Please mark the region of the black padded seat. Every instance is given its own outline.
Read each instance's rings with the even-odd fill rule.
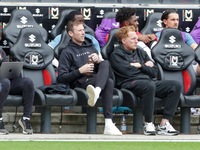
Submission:
[[[161,19],[162,13],[156,12],[151,14],[150,14],[147,19],[146,23],[144,27],[141,31],[140,33],[143,34],[155,34],[157,32],[161,31],[163,28],[161,23],[162,23]]]
[[[196,87],[196,76],[192,66],[192,63],[195,58],[195,53],[193,49],[184,42],[181,32],[177,29],[167,28],[162,31],[161,36],[159,41],[152,50],[152,54],[153,58],[157,63],[159,67],[161,80],[175,80],[180,82],[183,88],[182,89],[182,93],[180,97],[181,117],[181,133],[189,133],[190,131],[190,107],[200,107],[200,96],[196,95],[192,95]]]
[[[23,99],[21,95],[8,95],[8,96],[4,104],[4,106],[15,106],[16,107],[24,105],[23,104]]]
[[[56,74],[51,62],[52,61],[54,57],[54,53],[53,49],[49,46],[45,42],[42,38],[40,32],[37,28],[23,28],[20,33],[19,37],[17,41],[10,50],[10,54],[15,61],[24,61],[24,65],[22,75],[24,77],[29,77],[33,82],[36,89],[35,97],[34,101],[34,105],[37,105],[42,106],[42,111],[41,118],[44,123],[41,127],[41,132],[49,133],[51,129],[50,130],[51,120],[51,106],[75,106],[77,102],[77,95],[75,91],[71,89],[69,94],[67,95],[55,94],[44,94],[38,89],[40,86],[49,85],[56,83]]]
[[[60,13],[60,15],[58,21],[56,25],[52,30],[51,33],[51,37],[54,38],[58,35],[62,33],[62,31],[66,28],[64,27],[68,24],[66,24],[68,21],[67,15],[72,11],[75,11],[75,9],[66,9],[64,10]]]
[[[37,24],[37,23],[33,17],[30,11],[29,10],[21,9],[16,9],[12,11],[10,19],[7,25],[3,30],[3,34],[4,36],[8,41],[10,48],[16,42],[19,35],[21,29],[27,27],[31,28],[33,27],[37,28],[40,32],[44,41],[47,41],[48,35],[47,31],[44,28]]]

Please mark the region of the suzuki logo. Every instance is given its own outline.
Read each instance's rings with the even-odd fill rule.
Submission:
[[[7,45],[7,41],[5,39],[3,42],[3,45]]]
[[[162,21],[159,19],[157,22],[157,26],[162,27]]]
[[[188,26],[186,29],[186,32],[190,32],[190,28]]]
[[[29,41],[34,42],[36,40],[34,35],[32,33],[29,37]]]
[[[83,15],[85,20],[90,20],[91,18],[90,19],[91,15],[91,9],[89,7],[88,9],[84,8],[83,11]]]
[[[173,35],[169,37],[169,42],[173,44],[175,41],[176,43],[176,39]]]
[[[37,15],[38,14],[40,13],[40,9],[38,7],[36,10]]]
[[[192,21],[193,17],[193,13],[192,10],[185,10],[185,21]]]
[[[104,10],[102,10],[104,9],[100,10],[100,15],[104,15]]]
[[[27,22],[27,18],[23,16],[21,19],[21,22],[24,24],[28,23]]]
[[[8,12],[8,8],[6,6],[4,9],[3,7],[3,12],[6,13]]]

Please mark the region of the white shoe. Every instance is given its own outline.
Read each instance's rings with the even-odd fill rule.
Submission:
[[[179,133],[179,131],[175,130],[169,122],[166,122],[165,125],[161,126],[160,128],[159,124],[157,129],[158,131],[159,136],[160,135],[178,135]]]
[[[98,92],[96,92],[94,87],[92,85],[88,85],[86,91],[88,95],[89,99],[88,100],[88,105],[92,107],[96,104],[98,97],[99,99],[99,94],[96,93]]]
[[[122,133],[114,124],[108,127],[105,127],[104,130],[104,134],[107,135],[114,135],[121,136],[122,134]]]
[[[146,123],[144,127],[144,134],[147,135],[156,135],[155,127],[153,123],[151,121],[150,123]]]

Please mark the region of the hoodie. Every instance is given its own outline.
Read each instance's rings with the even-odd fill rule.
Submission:
[[[58,82],[64,83],[66,84],[70,84],[70,86],[71,86],[82,78],[85,74],[81,74],[79,71],[79,68],[86,64],[88,61],[88,56],[93,53],[98,53],[91,40],[90,39],[85,37],[85,41],[83,42],[81,46],[75,43],[71,40],[69,42],[65,49],[62,50],[59,60],[58,77]],[[94,69],[95,71],[95,68]]]
[[[120,46],[116,47],[114,51],[112,53],[110,57],[110,63],[116,76],[117,86],[121,88],[124,87],[127,83],[132,82],[135,80],[152,80],[152,79],[157,77],[157,73],[158,71],[156,66],[155,65],[152,67],[147,66],[144,64],[148,61],[151,61],[146,52],[138,48],[132,52],[128,50],[127,51],[121,43]],[[137,62],[139,63],[143,66],[140,68],[138,68],[134,66],[131,66],[130,63],[135,63]]]

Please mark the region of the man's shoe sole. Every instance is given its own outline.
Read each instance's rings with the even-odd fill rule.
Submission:
[[[169,133],[158,131],[157,134],[160,135],[175,136],[179,134],[180,133]]]
[[[96,102],[95,98],[95,94],[93,86],[89,85],[88,84],[86,91],[88,95],[89,99],[88,100],[88,105],[92,107],[94,106]]]

